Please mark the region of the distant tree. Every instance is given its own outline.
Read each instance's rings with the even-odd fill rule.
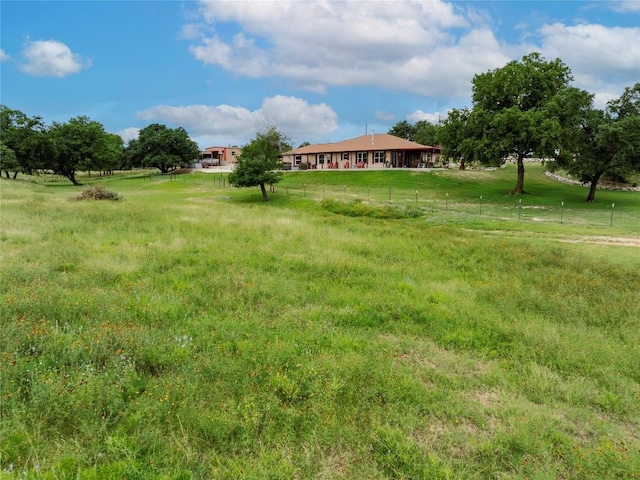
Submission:
[[[594,202],[598,183],[605,173],[623,178],[631,173],[640,171],[640,110],[640,82],[633,87],[626,88],[622,96],[609,102],[605,111],[590,107],[582,112],[579,122],[565,135],[572,140],[571,148],[557,159],[558,164],[566,168],[569,173],[576,176],[583,182],[589,184],[589,191],[585,201]]]
[[[402,120],[394,125],[388,132],[391,135],[407,140],[414,141],[417,129],[415,125],[413,125],[406,120]]]
[[[445,159],[452,160],[459,163],[460,170],[465,170],[467,158],[473,159],[473,147],[478,143],[474,141],[469,141],[472,137],[470,133],[472,127],[469,120],[470,110],[466,109],[452,109],[446,118],[436,132],[436,143],[442,147],[442,154]]]
[[[157,168],[165,174],[185,163],[190,163],[197,159],[200,152],[198,145],[190,139],[186,130],[181,127],[172,129],[160,124],[151,124],[140,131],[138,139],[129,142],[124,155],[125,161],[131,166],[150,167]]]
[[[437,144],[437,132],[440,127],[432,124],[426,120],[421,120],[415,123],[415,132],[413,140],[414,141],[423,145],[430,145],[432,146]]]
[[[53,154],[47,166],[56,173],[67,178],[75,185],[81,185],[76,178],[77,171],[88,171],[99,168],[100,162],[109,156],[110,135],[104,129],[102,124],[85,116],[78,116],[65,123],[54,122],[47,132],[53,147]]]
[[[0,142],[0,175],[3,171],[7,178],[11,178],[10,176],[10,172],[14,172],[14,179],[20,169],[20,166],[18,162],[14,151],[5,145],[4,143]]]
[[[228,177],[230,184],[236,187],[248,187],[259,186],[261,189],[263,202],[268,200],[265,184],[273,185],[279,183],[282,177],[282,164],[280,154],[291,149],[290,141],[274,127],[270,127],[267,132],[259,132],[253,140],[243,147],[242,152],[238,158],[236,168]]]
[[[32,175],[37,170],[45,167],[46,158],[50,152],[50,147],[46,133],[46,128],[40,117],[29,117],[21,111],[11,109],[1,104],[0,109],[0,141],[5,147],[13,152],[13,156],[2,161],[2,169],[7,177],[11,171],[14,179],[19,172]]]
[[[473,107],[467,121],[471,138],[477,145],[465,149],[474,151],[477,160],[485,164],[500,165],[510,156],[517,162],[517,182],[511,193],[520,195],[524,190],[524,159],[529,156],[552,157],[559,146],[562,130],[561,122],[554,113],[554,98],[568,88],[569,81],[573,79],[569,68],[559,59],[547,62],[537,53],[532,53],[523,57],[521,61],[513,61],[501,68],[474,76],[473,83]]]
[[[112,172],[113,170],[121,168],[123,161],[124,144],[122,139],[118,134],[107,133],[104,139],[104,147],[95,164],[95,169],[105,173]]]
[[[632,87],[627,87],[620,98],[611,100],[607,105],[607,109],[612,116],[617,119],[621,119],[640,116],[640,81]]]
[[[298,148],[300,148],[310,145],[310,142],[306,141],[300,144]]]

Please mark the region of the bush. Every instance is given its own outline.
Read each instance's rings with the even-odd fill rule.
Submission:
[[[97,184],[87,187],[78,197],[77,195],[76,200],[109,200],[118,201],[123,198],[118,194],[105,188],[103,184]]]

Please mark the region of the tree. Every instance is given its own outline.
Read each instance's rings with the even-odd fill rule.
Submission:
[[[228,177],[230,184],[236,187],[247,187],[260,186],[263,202],[268,200],[265,184],[277,184],[282,178],[282,172],[277,170],[282,169],[281,153],[291,149],[290,141],[274,127],[270,127],[267,132],[259,132],[253,140],[243,147],[242,153],[238,156],[236,168]]]
[[[439,125],[434,125],[426,120],[421,120],[415,123],[415,132],[413,140],[414,141],[423,145],[430,145],[432,146],[437,144],[437,132],[440,127]]]
[[[189,138],[188,134],[184,128],[180,127],[172,129],[160,124],[151,124],[140,131],[138,139],[130,141],[125,152],[125,160],[131,166],[151,167],[160,169],[161,173],[165,174],[185,163],[191,163],[198,157],[200,150],[197,144]]]
[[[630,173],[640,171],[640,100],[640,82],[633,87],[626,89],[622,96],[609,102],[605,111],[596,109],[591,106],[583,111],[579,122],[568,131],[566,136],[572,139],[571,149],[563,155],[558,156],[557,163],[585,183],[589,183],[589,191],[585,201],[594,202],[598,181],[606,174],[624,177]]]
[[[116,134],[107,133],[104,139],[104,143],[103,148],[94,165],[94,168],[102,172],[110,172],[122,166],[124,146],[122,138]]]
[[[76,171],[89,171],[100,166],[101,161],[109,155],[110,134],[105,131],[103,125],[85,116],[78,116],[65,123],[54,122],[48,131],[48,135],[52,144],[52,156],[48,163],[48,168],[52,169],[55,173],[66,177],[75,185],[81,185],[76,178]]]
[[[20,168],[20,166],[18,162],[14,151],[5,145],[4,143],[0,142],[0,173],[5,172],[6,177],[10,179],[10,172],[14,172],[14,179],[17,174]]]
[[[569,68],[559,59],[547,62],[537,53],[532,53],[523,57],[520,62],[513,61],[501,68],[473,76],[473,108],[467,121],[470,128],[471,139],[478,144],[473,148],[479,161],[486,164],[502,164],[510,156],[516,160],[518,171],[516,184],[512,191],[513,194],[521,194],[524,190],[524,159],[530,155],[545,158],[553,157],[561,137],[562,127],[559,119],[554,115],[553,100],[562,92],[567,89],[572,77]]]
[[[459,162],[459,170],[464,170],[466,157],[469,154],[468,149],[468,140],[470,136],[468,133],[470,127],[469,122],[470,110],[466,109],[452,109],[443,123],[436,132],[436,143],[442,146],[442,154],[443,158]]]
[[[27,174],[32,174],[37,170],[43,168],[50,150],[45,126],[40,117],[30,117],[18,110],[14,110],[2,105],[0,109],[0,141],[5,147],[13,152],[13,156],[2,160],[2,170],[8,178],[9,172],[13,172],[13,179],[20,172]]]
[[[394,125],[388,132],[391,135],[408,140],[414,141],[416,133],[416,127],[405,120],[403,120]]]

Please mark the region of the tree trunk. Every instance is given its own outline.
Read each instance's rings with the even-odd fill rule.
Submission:
[[[8,179],[10,178],[9,171],[5,171],[6,178]]]
[[[266,190],[265,185],[264,183],[260,183],[260,186],[262,194],[262,198],[264,202],[268,201],[267,193]]]
[[[588,195],[586,199],[586,202],[593,202],[595,198],[596,188],[597,190],[597,184],[603,172],[600,172],[591,177],[589,192]]]
[[[465,160],[464,158],[460,160],[459,170],[464,170],[466,169]]]
[[[78,186],[82,184],[78,182],[75,177],[75,173],[70,173],[65,175],[73,184],[73,185]]]
[[[524,193],[523,187],[524,183],[524,176],[525,170],[523,160],[523,155],[518,153],[517,164],[517,182],[515,188],[511,192],[511,194],[520,194]]]
[[[16,179],[19,172],[17,171],[15,171],[13,175],[13,179]]]

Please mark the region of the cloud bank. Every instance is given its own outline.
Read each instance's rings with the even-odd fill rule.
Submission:
[[[253,111],[240,106],[220,105],[194,105],[178,106],[158,105],[139,112],[137,116],[141,119],[151,122],[165,122],[184,127],[201,146],[208,144],[227,145],[231,144],[242,145],[255,136],[256,132],[261,131],[272,125],[277,127],[282,133],[294,140],[319,138],[337,129],[337,114],[325,103],[311,104],[300,98],[277,95],[263,100],[261,108]]]
[[[610,92],[619,92],[636,81],[640,70],[640,27],[608,27],[597,24],[544,24],[522,32],[521,41],[511,43],[498,37],[499,33],[489,14],[476,5],[469,6],[437,0],[385,1],[343,1],[311,0],[305,1],[285,0],[277,1],[201,1],[195,19],[184,27],[184,38],[193,39],[188,51],[203,64],[216,66],[239,75],[255,78],[282,78],[301,88],[322,94],[332,87],[365,86],[415,93],[433,98],[469,99],[473,75],[497,68],[532,51],[538,51],[548,59],[559,57],[573,70],[577,86],[588,90],[603,98]],[[632,12],[640,3],[635,1],[612,2],[610,8]]]

